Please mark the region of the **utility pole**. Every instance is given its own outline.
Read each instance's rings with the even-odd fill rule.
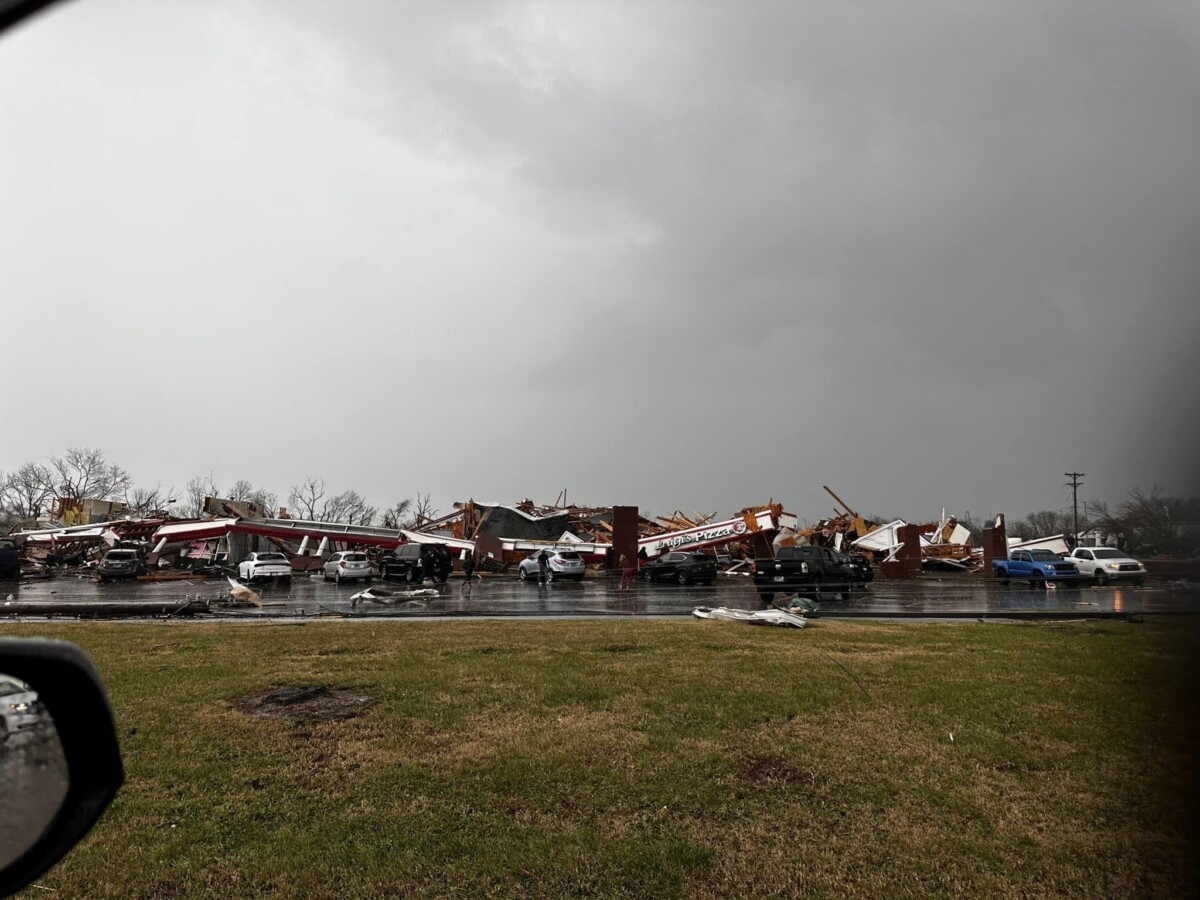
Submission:
[[[1079,532],[1078,513],[1078,500],[1077,495],[1078,487],[1084,482],[1078,481],[1087,473],[1073,472],[1069,472],[1064,475],[1073,480],[1065,486],[1072,487],[1073,493],[1073,511],[1074,527],[1073,538],[1071,543],[1073,549],[1078,539]]]

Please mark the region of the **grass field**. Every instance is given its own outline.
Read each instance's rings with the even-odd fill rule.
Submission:
[[[1083,897],[1183,896],[1193,893],[1199,735],[1196,666],[1200,622],[1165,618],[1140,624],[1090,622],[1040,625],[815,623],[803,632],[691,621],[356,622],[292,624],[4,624],[0,634],[41,634],[79,642],[95,661],[113,697],[128,773],[127,783],[95,832],[28,897],[307,896],[785,896],[1068,895]],[[275,688],[315,683],[342,689],[290,707],[263,707],[255,699]]]

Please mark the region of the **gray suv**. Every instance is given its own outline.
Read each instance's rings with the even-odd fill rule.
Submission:
[[[136,550],[130,549],[113,549],[107,551],[97,566],[97,572],[100,583],[105,583],[118,579],[133,579],[147,571],[140,553]]]

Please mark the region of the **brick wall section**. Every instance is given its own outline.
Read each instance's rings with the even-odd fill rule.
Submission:
[[[920,546],[920,532],[918,526],[914,524],[907,524],[897,529],[897,538],[903,545],[896,554],[896,558],[900,562],[904,577],[909,578],[915,578],[921,575],[922,569],[922,558]]]
[[[991,526],[985,527],[983,536],[984,566],[982,573],[989,576],[992,574],[992,560],[997,559],[1008,559],[1006,527],[1003,515],[998,518],[998,524]]]
[[[616,569],[623,553],[631,561],[636,560],[638,549],[638,531],[639,519],[637,506],[613,506],[613,545],[611,566]]]

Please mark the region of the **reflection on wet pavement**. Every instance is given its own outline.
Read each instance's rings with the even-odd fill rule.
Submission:
[[[334,613],[358,616],[437,616],[688,615],[695,606],[722,606],[744,609],[761,608],[758,598],[748,578],[723,578],[710,587],[638,583],[619,591],[616,579],[590,575],[585,581],[537,585],[498,575],[466,586],[458,576],[437,588],[438,595],[385,604],[364,600],[352,606],[351,597],[367,585],[337,587],[318,578],[297,576],[289,583],[261,586],[263,607],[229,611],[235,616],[308,616]],[[821,595],[821,614],[941,615],[1017,612],[1134,613],[1200,611],[1200,589],[1175,590],[1169,585],[1035,589],[1015,584],[1006,587],[984,577],[952,576],[905,582],[875,582],[867,590],[841,596]],[[181,601],[186,597],[213,597],[228,593],[225,579],[100,585],[71,576],[22,586],[0,611],[19,615],[21,601],[43,603],[148,602]],[[399,592],[406,586],[388,582],[387,589]]]
[[[0,673],[0,869],[17,859],[33,845],[56,814],[66,795],[69,780],[67,766],[61,743],[51,718],[28,685]]]

